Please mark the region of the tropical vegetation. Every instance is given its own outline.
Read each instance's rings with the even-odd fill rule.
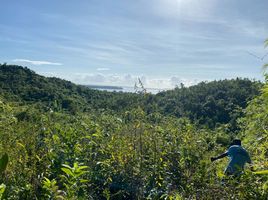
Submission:
[[[1,64],[0,69],[0,199],[164,199],[268,199],[268,149],[268,75],[264,83],[242,78],[201,83],[195,86],[187,87],[180,85],[175,89],[153,95],[145,91],[134,93],[122,93],[93,90],[61,79],[43,77],[25,67]],[[209,158],[225,151],[233,138],[241,138],[245,147],[249,152],[254,163],[254,171],[246,167],[244,174],[239,179],[225,178],[223,172],[227,159],[212,163]]]

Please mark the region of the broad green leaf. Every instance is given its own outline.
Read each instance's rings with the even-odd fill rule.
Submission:
[[[86,183],[90,181],[85,179],[80,179],[80,183]]]
[[[62,168],[60,169],[68,175],[68,176],[72,176],[73,178],[74,174],[70,169],[66,168]]]
[[[0,200],[1,200],[4,192],[5,192],[6,186],[5,184],[1,184],[0,187]]]
[[[102,136],[101,135],[100,133],[95,133],[93,134],[92,135],[92,136],[97,137],[97,138]]]
[[[61,165],[65,168],[69,168],[67,169],[73,170],[73,168],[71,166],[64,164]]]
[[[254,174],[263,175],[267,175],[268,174],[268,170],[265,170],[261,171],[253,172]]]
[[[79,177],[88,172],[89,171],[82,171],[77,173],[76,171],[75,176],[78,177]]]
[[[58,200],[64,200],[64,197],[61,195],[57,195],[56,198]]]
[[[44,177],[44,179],[43,183],[46,185],[50,185],[51,183],[51,182],[48,178]]]

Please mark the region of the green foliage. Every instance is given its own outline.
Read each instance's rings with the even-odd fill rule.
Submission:
[[[210,128],[214,128],[222,124],[229,124],[229,131],[235,131],[239,128],[236,123],[236,119],[243,116],[243,110],[251,99],[258,94],[262,83],[245,79],[225,80],[199,83],[198,85],[187,88],[182,85],[174,90],[164,92],[154,95],[147,93],[141,81],[139,81],[141,91],[137,91],[139,94],[109,92],[99,91],[90,89],[84,86],[79,86],[67,81],[56,78],[46,78],[35,73],[27,68],[11,65],[0,65],[0,91],[7,100],[12,101],[18,101],[26,103],[37,103],[43,109],[53,111],[66,111],[72,114],[91,111],[95,112],[110,111],[110,113],[121,113],[140,107],[148,114],[158,112],[164,115],[171,115],[177,117],[185,117],[190,119],[193,123],[203,125]]]
[[[31,115],[39,115],[30,121],[20,120],[6,127],[10,134],[5,144],[12,158],[17,163],[10,163],[7,173],[9,179],[5,182],[8,189],[5,196],[14,199],[32,199],[36,197],[40,199],[126,199],[179,199],[192,198],[207,199],[207,195],[216,197],[215,190],[221,191],[222,187],[218,182],[217,176],[224,169],[224,165],[211,165],[209,159],[211,152],[221,152],[225,149],[219,141],[219,135],[209,130],[203,129],[198,129],[185,118],[178,119],[173,117],[166,117],[159,114],[152,116],[140,108],[118,116],[103,113],[99,115],[87,114],[70,115],[65,113],[49,112],[40,114],[38,110],[31,110]],[[229,187],[225,190],[230,197],[242,197],[248,189],[246,186],[240,189],[242,193],[238,196],[235,191],[229,191]],[[263,189],[250,185],[254,189],[257,196],[261,197]],[[21,112],[21,106],[12,108],[13,112]],[[16,134],[21,135],[18,139]]]
[[[254,174],[263,175],[267,175],[268,174],[268,170],[262,170],[264,171],[260,171],[254,172]]]
[[[168,115],[172,114],[178,117],[187,117],[194,123],[200,124],[212,128],[222,124],[229,124],[229,131],[235,131],[239,128],[235,120],[243,116],[243,109],[246,108],[248,102],[259,94],[261,83],[257,82],[253,82],[247,79],[238,79],[207,82],[202,82],[197,85],[188,88],[182,87],[165,92],[160,93],[155,96],[156,101],[161,113]]]
[[[57,111],[66,111],[74,114],[80,111],[89,111],[93,109],[109,109],[119,111],[131,107],[139,102],[140,95],[128,93],[128,94],[101,91],[90,89],[85,86],[76,85],[68,81],[62,80],[58,78],[47,78],[39,75],[29,69],[14,65],[0,65],[0,94],[8,100],[8,101],[25,102],[32,104],[38,102],[43,109]]]
[[[83,189],[86,189],[86,183],[90,182],[88,181],[90,180],[82,179],[82,177],[89,172],[85,170],[89,168],[86,166],[78,166],[80,165],[76,162],[75,162],[73,167],[68,166],[70,165],[63,164],[61,169],[65,174],[62,176],[64,185],[66,188],[67,195],[66,195],[68,199],[73,199],[77,196],[83,197],[85,198],[84,194],[81,193],[84,193]]]
[[[6,170],[8,163],[8,154],[6,153],[1,157],[0,162],[0,174],[4,172]]]
[[[47,199],[54,200],[58,200],[63,199],[65,198],[61,195],[62,191],[58,189],[57,183],[58,182],[54,179],[50,181],[48,178],[44,177],[43,184],[42,188],[45,190],[44,195],[45,198]]]
[[[0,187],[0,200],[1,200],[6,188],[7,187],[3,184],[1,184]]]
[[[245,117],[240,120],[242,131],[240,135],[245,138],[244,140],[247,147],[251,152],[254,162],[256,172],[252,173],[256,176],[258,175],[260,184],[259,190],[262,190],[261,194],[263,199],[267,199],[268,195],[268,176],[267,178],[268,170],[268,161],[267,163],[268,155],[267,149],[268,141],[268,92],[268,77],[265,73],[265,83],[261,91],[261,95],[253,99],[249,104],[245,111]],[[265,45],[267,46],[268,41],[267,40]]]
[[[265,83],[260,95],[258,91],[260,83],[242,79],[218,81],[210,83],[201,83],[196,86],[188,88],[180,88],[155,95],[147,94],[125,94],[94,91],[71,83],[54,78],[44,78],[25,68],[15,66],[1,65],[0,70],[1,97],[0,106],[0,152],[3,157],[1,163],[5,172],[1,178],[0,194],[3,199],[109,199],[171,199],[267,199],[267,189],[268,183],[266,172],[268,168],[267,157],[268,98]],[[224,177],[223,172],[226,162],[210,163],[210,157],[225,151],[232,139],[237,136],[243,138],[243,142],[251,154],[257,173],[249,172],[247,168],[239,180]],[[231,134],[230,130],[238,130],[238,124],[241,130]],[[3,154],[8,151],[8,162]],[[226,179],[223,183],[222,178]]]

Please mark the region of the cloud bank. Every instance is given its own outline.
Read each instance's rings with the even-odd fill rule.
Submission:
[[[185,86],[189,86],[194,85],[202,81],[203,80],[181,78],[176,76],[175,76],[164,78],[158,78],[152,77],[154,78],[144,75],[140,75],[140,76],[128,74],[103,74],[99,73],[97,74],[77,73],[69,77],[64,77],[78,84],[89,85],[103,85],[124,86],[130,86],[130,87],[135,85],[135,83],[138,83],[138,79],[140,79],[145,87],[147,88],[164,89],[171,89],[177,87],[175,86],[180,86],[180,84],[184,84]]]

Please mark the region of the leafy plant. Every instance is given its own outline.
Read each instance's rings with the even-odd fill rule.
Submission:
[[[56,78],[46,78],[38,75],[26,68],[15,66],[0,65],[0,152],[9,152],[2,156],[0,163],[0,171],[4,172],[3,183],[0,188],[2,198],[13,199],[108,199],[112,200],[119,199],[207,199],[267,199],[267,171],[268,119],[267,82],[262,84],[245,79],[226,80],[200,84],[189,88],[182,86],[172,91],[162,92],[156,95],[145,94],[111,93],[107,92],[93,91]],[[236,180],[228,181],[223,187],[221,180],[224,176],[225,161],[215,164],[211,164],[209,157],[227,149],[230,140],[236,136],[241,137],[245,148],[249,150],[257,172],[253,173],[245,171],[238,184]],[[259,92],[261,85],[263,89]]]
[[[1,200],[6,188],[6,185],[5,184],[1,184],[0,187],[0,200]]]
[[[44,195],[46,199],[53,200],[57,200],[64,199],[63,192],[64,191],[59,190],[58,186],[57,185],[57,181],[55,179],[51,180],[47,179],[49,178],[44,177],[42,188],[45,190],[45,194]]]
[[[76,161],[73,165],[73,167],[69,166],[70,165],[63,164],[61,169],[65,174],[62,176],[64,185],[66,187],[67,197],[70,198],[74,198],[74,197],[82,195],[83,197],[84,193],[83,189],[87,186],[85,184],[89,182],[90,181],[82,178],[88,171],[85,171],[89,168],[86,166],[80,166]]]

